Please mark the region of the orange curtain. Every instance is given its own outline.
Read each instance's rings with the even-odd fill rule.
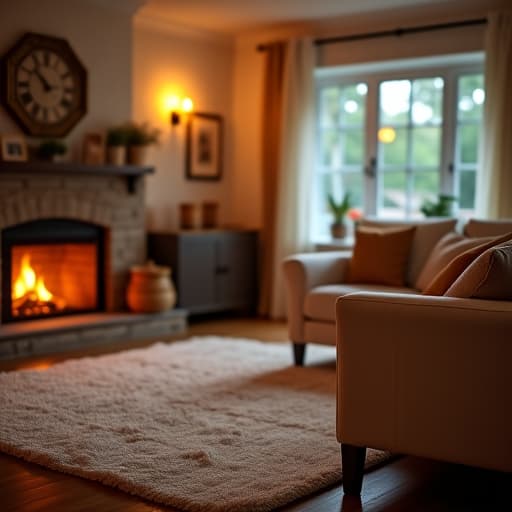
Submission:
[[[262,150],[263,211],[263,225],[261,231],[261,272],[259,314],[265,316],[269,316],[271,304],[272,288],[274,280],[274,258],[275,246],[279,173],[283,99],[283,86],[286,52],[286,42],[277,42],[267,46],[265,53],[264,87],[263,94]]]

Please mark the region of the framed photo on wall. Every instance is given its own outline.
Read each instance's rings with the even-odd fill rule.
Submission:
[[[220,180],[222,173],[222,147],[223,126],[222,117],[216,114],[200,113],[195,113],[190,116],[187,127],[186,172],[186,178],[194,180]]]
[[[10,134],[8,135],[4,135],[0,137],[1,141],[1,159],[4,161],[26,161],[28,156],[26,139],[23,136],[14,134]]]

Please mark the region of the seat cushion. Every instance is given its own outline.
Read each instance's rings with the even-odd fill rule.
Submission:
[[[415,234],[413,239],[409,261],[409,266],[407,274],[406,285],[411,287],[415,284],[422,269],[429,255],[436,244],[445,234],[455,230],[457,219],[432,219],[408,221],[389,221],[369,219],[364,219],[360,221],[360,226],[377,227],[407,227],[416,226]]]
[[[360,291],[383,292],[414,294],[418,293],[415,289],[403,287],[393,287],[381,285],[359,284],[339,284],[337,285],[326,285],[313,288],[306,296],[304,302],[304,315],[311,319],[330,322],[335,322],[335,309],[336,299],[341,296]]]

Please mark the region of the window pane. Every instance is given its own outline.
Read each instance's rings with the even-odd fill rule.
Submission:
[[[322,143],[321,153],[322,157],[321,161],[322,165],[331,168],[341,167],[341,141],[340,143],[338,132],[334,130],[327,130],[322,133],[322,138],[321,145]]]
[[[325,88],[321,91],[320,106],[320,125],[323,127],[330,127],[337,126],[339,122],[339,105],[340,89],[336,87],[328,87],[330,88]]]
[[[362,165],[364,160],[364,135],[362,131],[357,129],[348,131],[344,134],[343,139],[344,152],[343,153],[343,163],[350,165]]]
[[[440,163],[441,145],[441,127],[423,127],[421,128],[412,128],[412,164],[415,166],[431,166],[438,167]]]
[[[421,171],[415,173],[413,179],[413,195],[411,204],[413,213],[419,213],[421,206],[426,199],[435,201],[439,192],[439,181],[440,177],[438,171]]]
[[[393,80],[380,83],[380,113],[379,117],[381,126],[386,124],[407,123],[409,119],[409,114],[411,90],[411,82],[407,80]]]
[[[340,110],[341,114],[341,122],[345,125],[357,125],[361,126],[364,122],[365,118],[366,98],[366,93],[367,89],[364,84],[352,84],[341,88]]]
[[[460,171],[459,176],[459,193],[458,200],[459,208],[464,209],[473,209],[475,204],[476,176],[476,171],[472,170],[464,171]]]
[[[459,162],[464,163],[476,163],[477,161],[479,138],[479,126],[475,125],[463,125],[459,126],[458,141],[458,147],[459,151],[458,158]]]
[[[407,162],[407,129],[395,129],[395,138],[392,142],[384,143],[379,143],[381,154],[381,158],[380,160],[384,166],[389,165],[394,165],[405,166]]]
[[[344,190],[349,191],[351,195],[351,199],[354,207],[361,208],[363,207],[364,194],[363,173],[344,173],[343,177],[344,185]]]
[[[480,120],[482,116],[483,105],[485,97],[484,88],[484,78],[482,74],[477,74],[473,75],[467,75],[460,77],[458,91],[458,120]]]
[[[413,81],[413,92],[412,115],[412,120],[413,124],[440,123],[442,119],[442,102],[444,82],[439,76],[434,78],[419,79]]]
[[[379,215],[386,217],[401,217],[405,216],[406,210],[406,186],[407,180],[405,172],[396,172],[383,172],[381,180],[382,184],[381,189]]]

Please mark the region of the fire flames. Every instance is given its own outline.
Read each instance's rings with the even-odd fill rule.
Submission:
[[[13,316],[37,316],[55,313],[64,309],[66,305],[63,300],[55,296],[47,289],[42,275],[38,276],[30,263],[30,255],[24,254],[21,261],[21,267],[18,275],[12,286],[12,310]]]

